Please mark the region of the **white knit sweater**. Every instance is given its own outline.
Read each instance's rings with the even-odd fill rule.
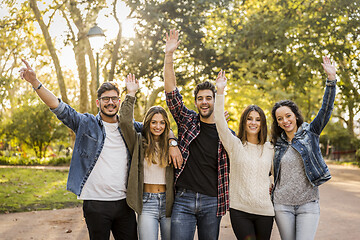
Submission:
[[[269,192],[270,183],[271,185],[269,174],[271,169],[274,152],[272,145],[268,142],[263,145],[252,144],[248,142],[243,145],[240,139],[232,134],[228,127],[224,114],[224,95],[217,95],[216,97],[214,115],[215,113],[215,121],[219,137],[227,152],[230,160],[230,207],[234,209],[253,214],[269,216],[274,216],[274,211]]]

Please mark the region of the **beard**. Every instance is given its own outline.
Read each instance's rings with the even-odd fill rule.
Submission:
[[[110,118],[115,116],[116,114],[117,116],[118,111],[116,111],[113,113],[106,113],[104,109],[105,109],[109,106],[111,106],[115,108],[116,106],[112,104],[108,104],[110,105],[106,105],[102,107],[100,104],[100,111],[104,116],[109,117],[110,117]]]
[[[204,114],[202,113],[200,108],[198,106],[198,112],[201,117],[205,119],[209,118],[212,114],[214,110],[213,108],[209,108],[209,110],[207,114]]]

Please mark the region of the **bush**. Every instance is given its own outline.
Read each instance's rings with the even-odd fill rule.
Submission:
[[[325,153],[326,147],[329,143],[332,151],[330,153],[334,151],[339,151],[354,150],[359,148],[360,146],[360,140],[355,136],[351,136],[351,135],[347,129],[339,122],[329,122],[325,128],[320,138],[320,143],[324,146],[322,150],[322,152],[325,157]]]
[[[356,162],[359,167],[360,167],[360,150],[359,148],[356,152],[355,157],[356,155]]]
[[[0,156],[0,164],[3,165],[18,165],[33,166],[37,165],[54,166],[65,166],[70,164],[71,159],[70,155],[69,157],[46,158],[29,158],[18,156],[14,156],[10,157]]]

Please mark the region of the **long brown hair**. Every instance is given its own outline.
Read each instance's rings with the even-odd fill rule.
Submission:
[[[238,138],[242,141],[243,145],[247,140],[246,127],[247,119],[249,115],[252,111],[255,111],[259,113],[260,117],[260,130],[258,134],[259,145],[260,144],[261,145],[265,144],[267,137],[267,130],[266,117],[263,110],[258,106],[256,105],[248,105],[242,113],[239,125]]]
[[[298,107],[293,101],[289,100],[282,100],[274,104],[272,111],[272,116],[273,120],[271,130],[271,142],[274,146],[276,143],[278,138],[284,130],[279,126],[276,117],[276,110],[281,107],[284,106],[288,107],[295,114],[296,118],[297,127],[299,128],[302,124],[304,121],[304,119]]]
[[[143,125],[142,135],[144,136],[143,141],[145,149],[145,158],[149,164],[153,163],[154,164],[158,164],[162,167],[166,167],[168,164],[169,148],[168,137],[170,129],[170,124],[168,116],[166,111],[160,106],[152,106],[147,112],[144,118]],[[165,128],[163,133],[159,137],[159,144],[156,144],[154,137],[150,130],[150,124],[152,119],[155,114],[160,114],[163,116],[165,123]]]

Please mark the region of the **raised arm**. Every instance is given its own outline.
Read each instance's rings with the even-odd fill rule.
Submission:
[[[124,137],[126,143],[131,153],[132,153],[134,149],[137,136],[137,133],[134,126],[133,120],[134,104],[136,100],[135,95],[139,87],[139,83],[138,81],[133,74],[129,74],[125,79],[127,91],[127,95],[126,95],[125,99],[121,105],[120,110],[120,118],[119,125]]]
[[[35,91],[41,99],[49,108],[54,109],[58,107],[59,103],[59,101],[57,97],[50,91],[43,86],[41,82],[37,79],[36,74],[29,64],[26,60],[22,59],[22,60],[26,67],[24,67],[19,70],[21,78],[24,79],[32,85]]]
[[[331,63],[330,59],[327,57],[323,57],[323,61],[322,65],[328,77],[326,84],[325,93],[324,93],[322,105],[318,113],[314,119],[310,124],[310,130],[315,133],[319,135],[322,131],[328,122],[330,118],[334,105],[336,90],[336,70],[335,65]]]
[[[225,75],[225,71],[221,70],[218,75],[216,81],[217,93],[215,101],[214,113],[216,126],[219,136],[220,139],[226,150],[226,151],[231,152],[233,147],[234,147],[234,144],[238,144],[239,140],[240,141],[237,137],[233,135],[228,127],[228,126],[225,115],[224,114],[224,100],[225,102],[224,90],[226,86],[227,82],[227,79]]]
[[[168,33],[170,34],[166,33],[166,44],[165,49],[164,70],[164,79],[165,91],[168,93],[174,91],[176,87],[176,80],[173,62],[173,54],[179,45],[181,41],[178,41],[178,39],[179,31],[173,29]]]

